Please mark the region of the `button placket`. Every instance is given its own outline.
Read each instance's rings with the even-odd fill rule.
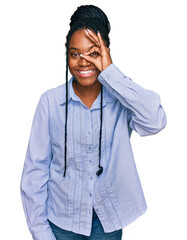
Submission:
[[[89,195],[91,206],[92,204],[93,186],[93,154],[93,145],[92,147],[93,142],[92,135],[93,131],[92,126],[92,112],[89,110],[87,114],[87,120],[88,120],[86,125],[87,129],[87,148],[86,146],[87,151],[88,163],[87,168],[88,172],[88,197]]]

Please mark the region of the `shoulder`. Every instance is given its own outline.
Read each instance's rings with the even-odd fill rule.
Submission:
[[[60,95],[65,92],[65,84],[66,83],[62,84],[56,87],[49,89],[42,93],[42,96],[45,97],[52,97]]]
[[[65,83],[58,86],[47,90],[41,94],[41,98],[42,98],[49,102],[50,103],[55,102],[59,102],[59,103],[64,99],[66,92],[65,84]]]

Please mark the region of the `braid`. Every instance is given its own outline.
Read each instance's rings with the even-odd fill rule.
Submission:
[[[101,145],[102,131],[102,119],[103,107],[102,109],[103,101],[103,87],[101,84],[101,96],[100,111],[100,132],[99,147],[99,167],[98,165],[99,169],[96,173],[97,177],[98,176],[103,172],[103,168],[104,167],[100,166],[101,154]]]
[[[67,124],[68,108],[68,51],[66,51],[66,107],[65,122],[65,147],[64,151],[65,157],[65,163],[64,172],[64,176],[65,178],[66,169],[67,149]]]
[[[65,178],[66,171],[67,165],[66,167],[67,157],[67,128],[68,106],[68,50],[70,39],[74,32],[80,29],[87,28],[91,29],[96,33],[99,31],[107,47],[109,47],[110,43],[110,40],[108,35],[111,29],[110,24],[107,17],[103,11],[99,8],[95,6],[91,5],[83,5],[79,7],[78,7],[76,11],[74,13],[71,18],[70,27],[70,29],[66,37],[66,45],[65,43],[66,49],[66,101],[65,122],[65,143],[64,154],[65,158],[64,175],[63,175]],[[101,91],[100,112],[100,125],[99,146],[99,169],[96,173],[97,177],[98,176],[103,172],[103,168],[100,164],[101,158],[101,149],[102,129],[102,125],[103,111],[102,107],[103,103],[103,87],[101,84]]]

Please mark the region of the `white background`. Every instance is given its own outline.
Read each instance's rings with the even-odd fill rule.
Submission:
[[[187,202],[187,156],[186,152],[187,146],[187,113],[186,81],[187,77],[187,18],[185,1],[179,0],[157,0],[93,1],[70,0],[66,1],[20,0],[5,0],[0,2],[0,110],[1,114],[0,121],[1,170],[0,177],[0,186],[1,192],[0,203],[1,239],[11,239],[28,240],[32,238],[27,227],[23,211],[19,189],[22,170],[34,112],[40,96],[44,91],[57,86],[65,82],[65,39],[69,26],[69,19],[78,6],[91,3],[100,7],[107,15],[110,21],[112,29],[110,34],[111,44],[111,53],[113,61],[122,71],[134,81],[146,88],[156,91],[161,97],[162,103],[167,115],[168,123],[165,129],[158,134],[148,137],[140,137],[135,131],[132,136],[132,145],[137,166],[148,207],[147,212],[130,225],[123,229],[123,239],[128,240],[145,239],[143,240],[174,239],[187,240],[186,230]]]

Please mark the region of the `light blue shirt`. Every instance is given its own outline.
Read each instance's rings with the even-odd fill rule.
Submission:
[[[68,83],[69,90],[68,103],[67,140],[67,167],[65,179],[63,175],[64,171],[64,152],[65,108],[65,84],[47,91],[41,95],[34,117],[21,182],[21,193],[24,210],[29,228],[34,240],[52,240],[56,239],[50,227],[47,218],[62,229],[87,236],[91,235],[92,208],[93,206],[100,220],[105,232],[111,232],[122,228],[129,224],[146,211],[146,204],[134,160],[130,140],[130,135],[133,129],[141,136],[145,136],[155,134],[165,127],[167,119],[158,94],[152,91],[143,88],[124,75],[115,65],[112,64],[99,74],[98,79],[103,86],[103,120],[101,154],[101,166],[103,166],[103,172],[99,177],[95,174],[98,170],[99,158],[100,103],[100,94],[89,109],[74,92],[72,85],[73,77]]]

